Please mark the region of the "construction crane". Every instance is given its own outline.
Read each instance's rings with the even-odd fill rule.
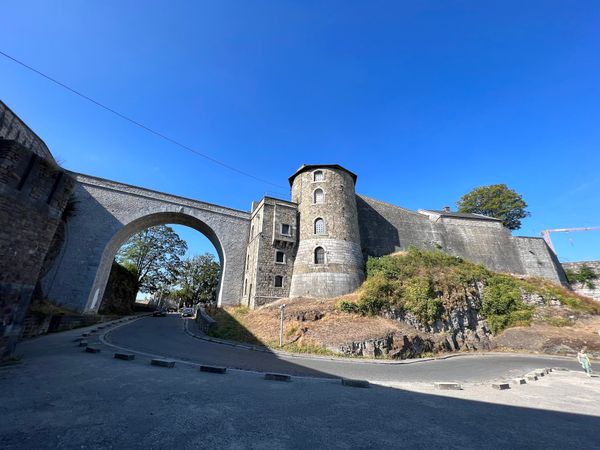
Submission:
[[[551,240],[550,233],[555,232],[566,232],[583,231],[596,230],[600,230],[600,226],[593,227],[589,227],[567,228],[555,229],[541,230],[541,234],[545,241],[555,254],[556,253],[555,249]]]

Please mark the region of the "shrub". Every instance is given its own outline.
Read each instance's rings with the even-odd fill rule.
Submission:
[[[412,278],[405,283],[404,288],[404,300],[403,305],[405,309],[413,314],[423,324],[431,325],[440,318],[443,311],[443,305],[441,300],[435,296],[432,286],[432,281],[428,278]]]
[[[579,283],[589,289],[594,289],[595,287],[594,281],[598,278],[598,274],[596,274],[592,268],[586,265],[582,265],[579,270],[567,269],[565,271],[569,284]]]
[[[488,281],[483,294],[481,313],[487,319],[493,333],[496,334],[502,331],[506,328],[514,326],[529,326],[533,315],[533,308],[524,304],[522,300],[522,291],[517,280],[509,276],[497,274],[491,277]]]

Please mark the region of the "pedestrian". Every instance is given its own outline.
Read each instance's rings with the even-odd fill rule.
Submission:
[[[588,377],[591,377],[592,372],[591,365],[589,358],[586,352],[588,348],[584,347],[577,353],[577,359],[580,364],[585,371]]]

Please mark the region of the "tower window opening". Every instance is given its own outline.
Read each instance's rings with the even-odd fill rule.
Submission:
[[[281,234],[284,235],[289,236],[291,235],[290,230],[290,226],[291,225],[282,223],[281,226]]]
[[[277,251],[276,253],[276,257],[275,261],[278,263],[285,263],[285,252],[281,251]]]
[[[325,262],[325,253],[323,248],[318,246],[315,250],[314,255],[314,260],[315,264],[324,264]]]
[[[313,180],[316,181],[322,181],[324,180],[324,176],[323,172],[324,171],[318,170],[314,172],[313,176]]]
[[[276,275],[274,281],[274,286],[277,287],[283,287],[283,277],[279,275]]]
[[[323,203],[324,199],[324,193],[322,189],[316,189],[314,192],[314,203]]]
[[[317,218],[314,223],[314,234],[321,235],[325,234],[325,223],[323,219],[321,218]]]

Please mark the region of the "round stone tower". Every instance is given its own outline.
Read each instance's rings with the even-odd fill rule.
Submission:
[[[303,165],[289,179],[292,192],[292,201],[298,204],[299,222],[299,239],[297,252],[294,264],[289,297],[300,297],[329,298],[353,292],[362,282],[364,277],[357,212],[355,189],[356,175],[339,165]]]

